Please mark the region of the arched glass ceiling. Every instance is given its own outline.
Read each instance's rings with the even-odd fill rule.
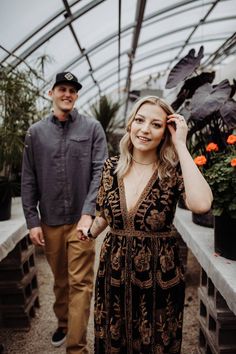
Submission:
[[[43,0],[39,1],[25,0],[0,0],[0,64],[10,70],[27,66],[37,70],[41,78],[40,85],[43,92],[47,91],[57,71],[71,70],[77,76],[83,85],[80,95],[80,105],[85,106],[97,99],[99,94],[115,92],[125,92],[142,88],[151,76],[155,79],[159,88],[164,85],[165,80],[159,80],[167,75],[176,62],[193,48],[198,52],[200,46],[204,44],[204,57],[202,61],[202,68],[212,68],[215,64],[219,64],[228,56],[235,56],[236,46],[236,0],[122,0]],[[45,58],[45,66],[38,67],[39,58]]]

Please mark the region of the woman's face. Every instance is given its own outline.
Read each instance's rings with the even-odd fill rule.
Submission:
[[[144,103],[139,109],[136,114],[130,128],[130,138],[132,142],[134,150],[142,151],[143,152],[156,151],[157,148],[161,141],[164,137],[166,126],[167,114],[159,105],[147,103]]]

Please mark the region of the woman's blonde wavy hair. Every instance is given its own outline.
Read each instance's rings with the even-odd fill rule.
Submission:
[[[133,145],[130,138],[130,131],[131,125],[140,107],[146,103],[159,106],[165,111],[167,115],[173,114],[175,112],[170,105],[164,100],[156,96],[148,96],[137,100],[132,109],[129,116],[126,128],[126,133],[122,138],[120,142],[120,156],[116,170],[118,177],[123,177],[128,171],[131,165],[132,159]],[[166,176],[171,176],[171,171],[178,162],[178,156],[172,142],[171,135],[168,129],[166,127],[164,138],[160,144],[157,148],[157,161],[158,175],[160,179]]]

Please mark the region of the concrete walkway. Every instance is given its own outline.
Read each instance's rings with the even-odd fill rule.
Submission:
[[[65,354],[65,347],[64,345],[59,348],[54,348],[50,343],[51,336],[55,329],[57,324],[52,308],[54,298],[52,290],[53,284],[53,280],[51,272],[49,268],[42,250],[37,249],[36,253],[36,257],[38,272],[39,294],[40,307],[36,312],[36,316],[32,319],[30,331],[25,331],[14,329],[6,329],[0,328],[0,343],[4,343],[5,349],[4,354]],[[197,319],[198,309],[197,288],[199,281],[199,274],[200,268],[196,260],[190,252],[188,258],[186,280],[187,285],[186,292],[183,335],[182,354],[196,354],[197,350],[198,334],[198,326]],[[93,354],[93,307],[92,305],[88,331],[88,341],[89,353]],[[104,235],[101,235],[96,242],[96,259],[95,266],[97,269],[100,248]]]

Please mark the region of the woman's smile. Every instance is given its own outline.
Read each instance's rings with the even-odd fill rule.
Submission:
[[[146,137],[141,136],[137,136],[137,137],[141,142],[146,143],[151,141],[152,140]]]

